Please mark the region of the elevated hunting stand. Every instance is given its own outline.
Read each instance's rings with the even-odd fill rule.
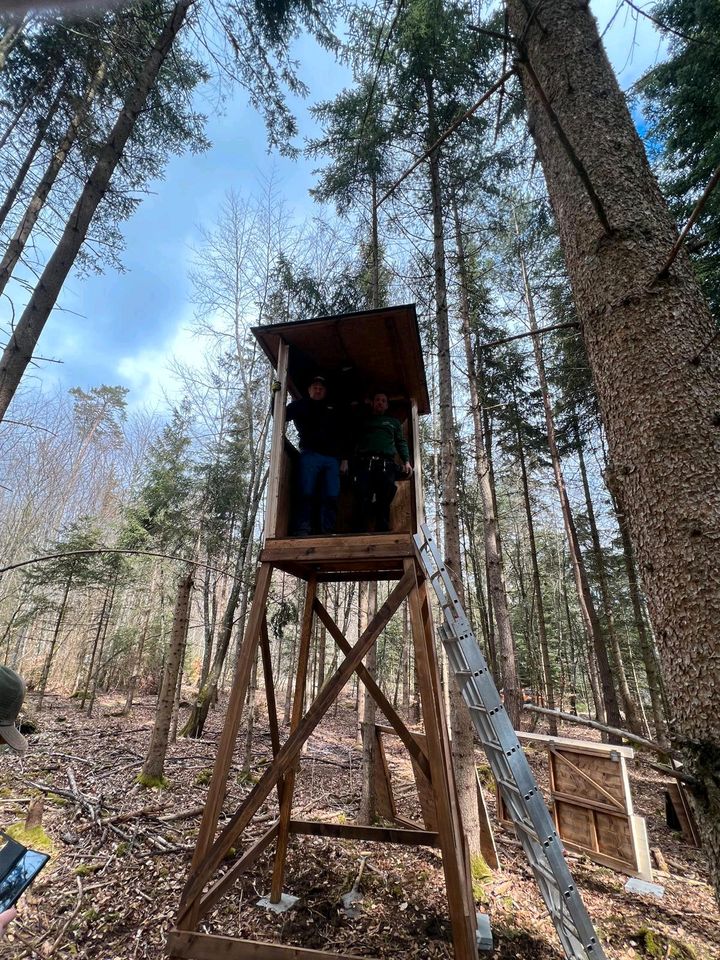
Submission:
[[[274,841],[275,853],[269,904],[281,903],[288,841],[295,834],[436,847],[441,850],[455,960],[475,960],[478,951],[468,849],[460,817],[434,641],[427,585],[432,584],[444,619],[439,631],[454,678],[462,693],[513,824],[569,960],[604,960],[604,952],[565,863],[562,845],[445,566],[424,522],[419,449],[419,416],[430,412],[421,346],[413,305],[254,329],[254,333],[277,372],[280,389],[276,392],[264,542],[252,603],[190,873],[182,897],[176,929],[167,936],[170,957],[200,960],[320,960],[358,960],[346,955],[196,932],[199,923]],[[349,534],[350,497],[341,495],[336,536],[292,538],[293,448],[284,435],[286,396],[300,397],[313,376],[322,372],[338,394],[357,397],[381,389],[389,395],[391,413],[401,421],[415,469],[412,480],[401,483],[392,504],[390,533]],[[355,672],[410,753],[423,809],[423,828],[407,821],[388,827],[306,821],[292,818],[293,792],[301,749]],[[300,633],[290,734],[281,745],[265,608],[274,569],[291,573],[308,584]],[[413,736],[361,662],[403,601],[407,600],[426,737]],[[273,759],[258,782],[216,836],[244,702],[258,646],[262,656]],[[317,596],[318,583],[347,580],[398,581],[352,647]],[[314,620],[318,619],[346,656],[303,714],[308,664]],[[277,790],[279,814],[271,826],[219,874],[219,869],[273,789]]]
[[[169,936],[168,951],[172,957],[195,958],[332,958],[342,960],[340,955],[195,932],[200,921],[275,840],[275,854],[270,900],[278,903],[282,894],[287,846],[292,835],[314,835],[437,847],[442,857],[456,960],[474,960],[477,956],[476,924],[467,845],[459,815],[426,583],[413,540],[424,515],[419,450],[419,417],[430,409],[414,305],[336,317],[254,328],[254,333],[277,372],[280,389],[276,392],[264,542],[256,585],[189,878],[184,891],[176,929]],[[391,509],[391,533],[348,534],[349,494],[341,493],[336,536],[289,538],[292,506],[293,449],[285,437],[286,396],[302,397],[312,376],[320,371],[334,388],[358,397],[380,388],[388,394],[391,414],[401,421],[415,469],[412,479],[400,483]],[[294,782],[302,748],[355,671],[407,749],[434,803],[434,822],[421,829],[310,822],[292,818]],[[274,569],[290,572],[308,584],[300,633],[290,734],[281,746],[266,618],[266,602]],[[361,662],[404,600],[408,604],[426,738],[416,740]],[[273,754],[273,761],[219,834],[215,837],[250,676],[259,644],[262,657]],[[347,641],[316,594],[318,583],[351,580],[398,581],[353,647]],[[346,656],[303,715],[311,637],[315,618],[319,620]],[[218,876],[218,869],[273,789],[277,789],[279,813],[271,827]]]

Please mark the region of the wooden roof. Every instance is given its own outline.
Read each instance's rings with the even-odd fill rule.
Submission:
[[[272,364],[276,368],[281,338],[289,345],[289,390],[294,397],[305,396],[311,377],[321,374],[327,378],[330,389],[356,399],[377,389],[387,392],[391,399],[412,398],[417,401],[419,414],[428,414],[430,409],[422,349],[414,304],[410,304],[329,317],[315,318],[302,321],[253,327],[252,331]]]

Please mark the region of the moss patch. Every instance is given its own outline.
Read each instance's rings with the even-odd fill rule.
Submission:
[[[697,960],[697,955],[694,949],[660,932],[644,926],[632,937],[638,944],[643,956],[655,960]]]
[[[27,829],[22,822],[12,824],[6,828],[5,832],[16,841],[26,847],[50,854],[54,852],[53,842],[41,825]]]
[[[141,772],[136,778],[136,782],[142,786],[149,789],[169,789],[169,781],[164,777],[153,777]]]
[[[484,901],[486,897],[484,889],[484,884],[492,879],[493,875],[485,860],[481,854],[473,854],[470,859],[471,874],[473,895],[476,901]]]

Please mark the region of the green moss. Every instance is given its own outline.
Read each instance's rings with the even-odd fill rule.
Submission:
[[[209,784],[212,778],[212,769],[206,769],[199,772],[196,776],[194,782],[196,786],[205,786]]]
[[[47,853],[53,854],[54,850],[52,841],[41,825],[27,829],[23,823],[15,823],[6,828],[6,833],[18,842],[27,847]]]
[[[74,868],[74,875],[80,877],[92,875],[101,869],[101,864],[81,863]]]
[[[697,955],[693,948],[648,927],[643,927],[631,938],[636,940],[644,956],[653,960],[697,960]]]
[[[116,856],[120,857],[124,857],[127,853],[129,849],[129,843],[124,841],[119,843],[116,849]]]
[[[97,920],[100,916],[100,911],[94,908],[90,908],[82,914],[83,918],[89,923],[92,923]]]
[[[486,788],[492,788],[494,785],[494,779],[489,765],[485,764],[478,764],[476,767],[478,778],[481,785]]]
[[[481,854],[473,854],[470,859],[470,861],[473,895],[476,901],[483,901],[487,898],[484,889],[484,884],[488,881],[492,879],[492,872]]]
[[[70,805],[70,801],[66,798],[56,794],[50,793],[46,797],[47,802],[52,804],[55,806],[65,807]]]
[[[136,782],[143,787],[150,789],[169,789],[169,783],[165,777],[153,777],[141,772],[136,778]]]

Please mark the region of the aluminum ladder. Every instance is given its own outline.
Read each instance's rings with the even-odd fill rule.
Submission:
[[[440,634],[455,680],[470,711],[475,729],[485,750],[489,764],[530,865],[568,960],[605,960],[606,956],[564,859],[562,846],[549,812],[506,711],[478,643],[429,528],[424,523],[414,538],[422,564],[434,589],[444,616]]]

